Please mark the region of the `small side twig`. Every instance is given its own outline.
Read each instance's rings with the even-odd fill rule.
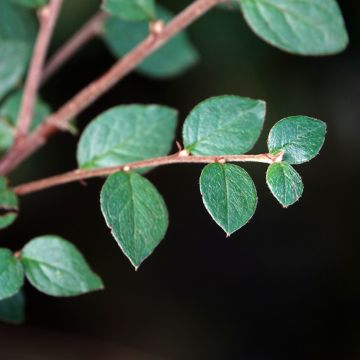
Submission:
[[[178,152],[172,155],[144,160],[130,163],[119,166],[110,167],[88,170],[79,169],[59,175],[44,179],[35,181],[15,187],[14,190],[17,195],[25,195],[72,182],[81,181],[92,178],[107,176],[120,171],[130,171],[136,169],[150,167],[157,167],[167,165],[184,163],[189,164],[201,164],[235,162],[254,162],[270,164],[282,161],[283,155],[283,151],[275,155],[269,154],[247,155],[233,155],[211,156],[192,156],[187,153],[187,155]]]
[[[24,89],[24,93],[18,118],[15,139],[15,143],[20,141],[27,135],[33,117],[34,107],[41,79],[44,64],[49,45],[53,32],[62,4],[62,0],[50,0],[49,4],[39,9],[38,13],[39,23],[39,30],[32,57]]]

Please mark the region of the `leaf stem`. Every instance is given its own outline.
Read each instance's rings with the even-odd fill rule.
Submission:
[[[69,122],[94,102],[134,69],[146,58],[172,38],[212,8],[220,3],[228,1],[226,0],[196,0],[174,18],[158,33],[150,33],[147,38],[114,65],[102,76],[88,85],[60,108],[60,109],[49,117],[38,127],[36,131],[25,138],[11,149],[0,162],[0,175],[6,175],[39,148],[44,145],[49,137],[60,130],[66,130]]]
[[[43,74],[41,83],[44,83],[63,65],[77,52],[87,43],[101,33],[103,23],[107,16],[107,14],[101,11],[99,11],[76,32],[64,45],[60,47],[50,59],[46,65]]]
[[[24,89],[24,93],[18,118],[15,138],[15,142],[19,142],[27,135],[33,116],[35,103],[40,84],[43,68],[49,45],[57,19],[61,9],[62,4],[62,0],[50,0],[49,4],[43,7],[38,10],[39,30],[34,49]]]
[[[88,170],[84,169],[79,169],[59,175],[35,181],[18,186],[13,189],[17,195],[24,195],[40,191],[49,188],[73,182],[86,180],[91,178],[107,176],[120,171],[130,171],[136,169],[150,167],[156,167],[175,164],[201,164],[235,162],[254,162],[270,164],[277,162],[281,162],[283,157],[283,151],[275,155],[270,154],[246,155],[200,156],[193,156],[183,151],[181,151],[172,155],[133,162],[119,166],[101,168]]]

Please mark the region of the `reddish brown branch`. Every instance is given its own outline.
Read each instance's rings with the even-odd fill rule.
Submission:
[[[27,135],[33,116],[35,103],[41,79],[43,68],[49,45],[53,32],[62,4],[62,0],[50,0],[48,5],[40,9],[38,13],[39,23],[39,30],[32,57],[24,89],[24,93],[17,123],[16,136],[16,142],[20,141]]]
[[[46,82],[56,71],[87,43],[95,37],[101,34],[103,23],[107,15],[104,12],[100,11],[96,14],[82,27],[61,47],[56,52],[50,59],[46,65],[43,74],[42,79],[42,83]]]
[[[174,36],[183,30],[201,16],[215,6],[226,0],[196,0],[171,21],[157,34],[152,33],[142,42],[128,54],[121,59],[102,76],[83,89],[51,116],[30,136],[10,150],[0,163],[0,175],[7,174],[46,142],[49,137],[61,129],[64,130],[70,121],[122,79],[133,70],[147,57],[163,45]]]
[[[283,153],[281,153],[274,155],[269,154],[249,155],[235,155],[213,156],[191,156],[184,150],[180,152],[172,155],[139,161],[130,163],[120,166],[102,168],[90,170],[82,170],[80,169],[59,175],[17,186],[13,190],[19,195],[24,195],[40,191],[49,188],[69,183],[97,177],[107,176],[120,171],[129,171],[134,169],[150,167],[157,167],[167,165],[185,163],[199,164],[200,163],[205,164],[217,162],[221,163],[230,162],[254,162],[270,164],[282,161]]]

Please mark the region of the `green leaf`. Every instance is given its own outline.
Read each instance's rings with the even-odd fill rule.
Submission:
[[[115,16],[127,21],[142,21],[153,20],[155,17],[155,5],[154,0],[104,0],[102,7],[104,10]]]
[[[286,51],[297,54],[306,55],[325,55],[337,53],[345,49],[348,43],[348,37],[339,7],[336,0],[239,0],[245,19],[254,32],[260,37],[272,45]]]
[[[3,177],[0,176],[0,230],[7,227],[12,224],[15,220],[17,216],[18,210],[18,200],[16,194],[7,187],[7,180]]]
[[[165,155],[170,151],[175,132],[177,120],[177,112],[171,108],[155,105],[128,105],[117,107],[107,111],[90,123],[81,137],[78,148],[77,155],[79,166],[83,168],[93,168],[122,165],[131,162]]]
[[[15,130],[17,120],[21,105],[23,94],[23,90],[18,90],[6,98],[2,105],[0,107],[0,153],[8,149],[12,146],[13,142],[13,137]],[[51,112],[50,108],[40,97],[35,104],[35,110],[33,119],[31,124],[30,131],[34,131],[43,121]]]
[[[185,121],[183,129],[183,137],[185,148],[195,155],[219,155],[242,154],[247,152],[252,149],[258,139],[262,129],[265,117],[265,102],[236,96],[218,96],[203,101],[192,110]]]
[[[257,195],[255,186],[251,178],[247,172],[239,166],[231,164],[224,164],[214,163],[206,166],[203,170],[200,179],[200,188],[204,204],[209,213],[218,225],[226,232],[228,236],[238,230],[248,222],[254,214],[257,206]]]
[[[27,10],[12,4],[7,0],[0,0],[0,52],[1,56],[0,67],[0,99],[13,88],[14,88],[24,75],[27,65],[31,55],[32,49],[36,34],[36,24],[33,16]]]
[[[19,292],[23,285],[24,279],[23,269],[21,263],[15,258],[10,250],[2,248],[0,248],[0,300],[3,300],[12,296]]]
[[[288,207],[298,201],[302,195],[304,189],[301,177],[292,166],[285,162],[271,164],[268,168],[266,175],[266,180],[269,187],[272,193],[275,197],[284,207]]]
[[[32,8],[38,8],[43,6],[47,4],[48,2],[48,0],[10,0],[14,3],[24,6]]]
[[[181,32],[165,44],[138,66],[137,71],[148,76],[158,78],[165,78],[179,75],[195,64],[198,60],[198,54],[196,50],[190,42],[185,32]],[[104,30],[104,40],[115,57],[122,57],[135,47],[149,35],[149,26],[147,22],[127,22],[114,17],[109,17],[105,23]],[[170,12],[162,7],[157,6],[157,10],[158,18],[168,22],[173,16]]]
[[[0,301],[0,321],[13,324],[20,324],[24,322],[25,318],[25,299],[22,291],[21,291],[11,297]]]
[[[324,143],[326,131],[326,124],[319,120],[304,116],[293,116],[281,120],[274,125],[269,134],[268,141],[268,147],[270,152],[274,154],[284,150],[283,160],[291,164],[300,164],[308,161],[312,159],[318,154]]]
[[[153,252],[165,235],[168,225],[168,213],[163,199],[154,186],[146,179],[136,173],[127,173],[119,172],[108,177],[101,191],[101,208],[107,224],[116,240],[124,253],[129,259],[136,269],[140,266],[143,261]]]
[[[24,248],[21,253],[21,260],[25,270],[25,274],[27,278],[34,287],[47,295],[63,297],[74,296],[79,295],[104,288],[101,280],[89,267],[84,258],[74,245],[63,239],[57,236],[48,235],[32,239]]]

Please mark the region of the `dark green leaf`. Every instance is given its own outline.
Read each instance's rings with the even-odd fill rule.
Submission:
[[[53,296],[59,296],[63,297],[80,295],[92,291],[104,289],[101,279],[94,273],[90,269],[84,258],[74,245],[59,237],[49,235],[36,238],[29,242],[22,251],[21,256],[21,260],[24,266],[26,277],[35,288],[44,293]]]
[[[104,0],[102,8],[106,11],[115,16],[128,21],[140,21],[153,20],[155,17],[155,5],[154,0]]]
[[[21,264],[13,255],[9,249],[0,248],[0,300],[3,300],[12,296],[19,292],[19,291],[23,285],[24,279],[23,269]]]
[[[186,119],[183,129],[184,146],[193,154],[198,155],[219,155],[242,154],[251,150],[258,138],[262,129],[265,117],[265,102],[236,96],[218,96],[206,100],[202,102],[194,108]]]
[[[47,4],[48,2],[48,0],[10,0],[14,3],[28,7],[33,8],[38,8],[43,6]]]
[[[25,318],[25,299],[22,290],[15,295],[9,298],[0,301],[0,321],[13,324],[20,324],[24,322]]]
[[[0,176],[0,230],[12,224],[15,220],[17,216],[18,210],[18,201],[17,197],[14,192],[10,190],[7,186],[7,182],[5,178]]]
[[[141,73],[145,75],[157,78],[165,78],[181,74],[196,63],[198,59],[198,53],[188,39],[187,35],[183,31],[164,45],[153,54],[146,59],[143,63],[139,65],[137,70]],[[149,26],[147,22],[127,22],[114,17],[110,17],[105,24],[104,38],[110,49],[116,57],[122,57],[130,51],[148,36],[149,32]],[[172,14],[167,10],[161,7],[157,7],[158,18],[167,21],[172,18]]]
[[[231,164],[223,164],[215,163],[208,165],[203,169],[200,180],[200,188],[204,204],[212,217],[219,226],[229,235],[236,231],[247,223],[255,213],[257,202],[257,195],[255,186],[251,178],[247,172],[239,166]]]
[[[33,16],[24,9],[10,3],[10,0],[0,0],[0,52],[1,56],[0,67],[0,99],[17,84],[24,74],[30,57],[36,33],[36,24]]]
[[[340,52],[348,45],[348,37],[339,7],[336,0],[239,0],[241,6],[246,20],[249,25],[256,34],[269,43],[281,49],[292,53],[306,55],[326,55]]]
[[[113,235],[124,253],[129,259],[136,269],[140,266],[143,261],[153,252],[165,235],[168,225],[168,213],[163,199],[154,186],[146,179],[136,173],[127,173],[119,172],[109,177],[105,183],[101,192],[101,207],[108,226],[112,231]]]
[[[8,96],[0,108],[0,152],[4,151],[10,148],[13,142],[13,137],[15,130],[17,120],[20,109],[23,93],[22,91],[17,91],[9,96]],[[31,124],[30,131],[34,131],[51,112],[50,108],[42,99],[38,99],[35,105],[35,110],[33,119]]]
[[[294,116],[283,119],[276,123],[269,133],[268,142],[268,147],[270,152],[273,153],[284,151],[283,160],[291,164],[300,164],[308,161],[314,158],[318,154],[324,143],[326,131],[326,124],[319,120],[304,116]]]
[[[92,168],[121,165],[129,162],[166,155],[169,151],[174,138],[177,120],[177,112],[167,107],[155,105],[130,105],[126,106],[120,106],[107,111],[94,120],[85,130],[80,140],[77,153],[78,164],[83,168]]]
[[[284,162],[279,163],[275,163],[269,166],[266,175],[266,180],[269,187],[272,193],[279,202],[285,207],[287,207],[295,203],[302,196],[303,190],[303,185],[301,177],[294,169],[292,166]]]

